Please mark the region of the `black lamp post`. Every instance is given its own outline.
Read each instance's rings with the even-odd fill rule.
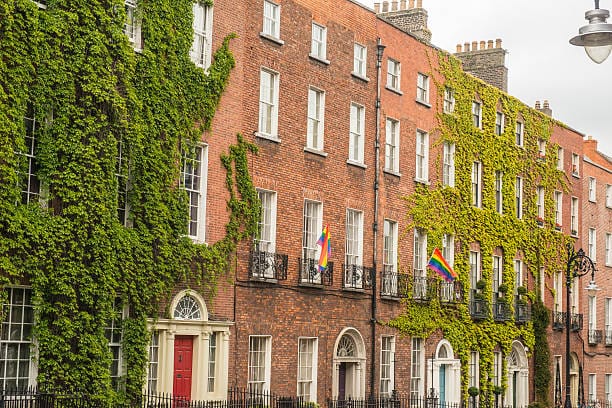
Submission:
[[[593,261],[584,253],[583,249],[579,249],[577,253],[572,244],[568,243],[566,247],[568,256],[566,274],[566,305],[567,312],[565,318],[566,344],[565,369],[565,384],[566,392],[564,408],[572,408],[570,393],[570,333],[571,325],[570,296],[572,283],[575,278],[579,278],[590,273],[591,275],[591,280],[586,288],[589,292],[594,291],[599,289],[594,281],[595,267]]]

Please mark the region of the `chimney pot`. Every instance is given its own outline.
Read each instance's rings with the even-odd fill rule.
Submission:
[[[409,0],[409,8],[411,9],[415,8],[415,0]]]
[[[405,0],[401,0],[400,3],[400,10],[406,10],[406,5],[407,1]]]
[[[393,0],[391,3],[391,11],[397,11],[398,9],[398,4],[397,0]]]
[[[417,0],[417,8],[422,8],[422,0]]]
[[[478,49],[478,42],[476,41],[472,41],[472,51],[477,51]]]
[[[382,4],[382,11],[383,13],[388,11],[388,7],[389,7],[388,1],[383,1]]]
[[[549,102],[548,100],[544,100],[543,105],[543,106],[545,109],[549,108]]]
[[[541,108],[540,102],[538,99],[535,103],[535,109],[540,110]]]
[[[465,44],[464,42],[464,52],[469,52],[470,50],[470,43],[466,42]]]
[[[495,44],[495,48],[501,48],[502,44],[502,40],[498,38],[497,40],[496,38]]]
[[[593,140],[592,135],[588,135],[587,138],[588,141],[592,141]]]
[[[485,48],[485,42],[486,41],[482,40],[480,42],[480,50],[484,50]]]
[[[457,44],[456,47],[456,51],[457,53],[461,53],[462,51],[462,46],[461,44]]]
[[[487,43],[487,47],[488,49],[492,49],[493,47],[493,40],[488,40]]]

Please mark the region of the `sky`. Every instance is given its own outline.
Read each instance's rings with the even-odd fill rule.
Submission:
[[[579,132],[598,140],[598,150],[612,157],[612,55],[601,64],[596,64],[586,54],[583,48],[569,44],[569,39],[578,34],[578,28],[589,23],[584,18],[584,12],[594,8],[594,0],[423,0],[423,7],[428,13],[428,27],[432,33],[432,44],[440,48],[455,53],[457,44],[474,41],[502,39],[502,48],[507,49],[506,64],[508,71],[508,92],[526,104],[533,107],[536,101],[548,100],[554,117]],[[600,0],[600,8],[612,10],[612,0]],[[355,0],[373,9],[374,0]]]

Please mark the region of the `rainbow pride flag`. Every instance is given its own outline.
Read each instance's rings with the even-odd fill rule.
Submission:
[[[322,272],[327,268],[328,260],[331,256],[331,247],[330,238],[329,225],[327,224],[323,229],[322,233],[316,244],[321,246],[321,253],[319,258],[318,267],[319,271]]]
[[[442,254],[438,248],[435,248],[429,261],[427,267],[440,275],[444,279],[448,282],[451,282],[459,276],[456,273],[443,257]]]

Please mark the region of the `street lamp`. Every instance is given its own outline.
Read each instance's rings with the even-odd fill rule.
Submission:
[[[595,62],[599,64],[606,60],[612,50],[612,24],[608,24],[606,21],[610,14],[608,10],[599,8],[599,0],[595,0],[595,10],[590,10],[585,12],[585,19],[589,21],[589,24],[580,28],[578,35],[570,39],[570,44],[578,46],[584,46],[587,55]]]
[[[567,310],[565,318],[566,344],[565,369],[565,386],[566,390],[565,403],[565,408],[572,408],[570,397],[570,331],[571,327],[570,296],[572,283],[575,278],[579,278],[590,273],[592,278],[586,289],[590,292],[599,290],[594,280],[595,268],[593,261],[584,253],[583,249],[579,249],[576,253],[572,243],[568,243],[566,247],[568,256],[566,275],[566,308]]]

